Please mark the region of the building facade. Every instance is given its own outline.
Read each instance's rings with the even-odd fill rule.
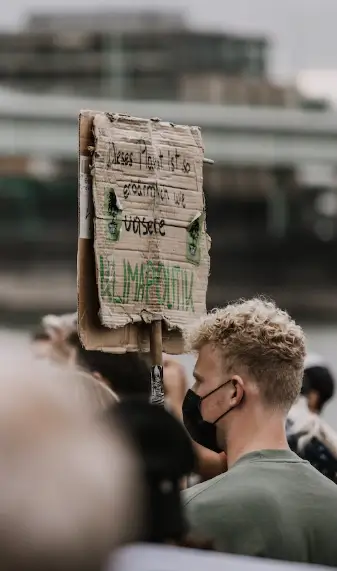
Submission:
[[[180,13],[145,12],[137,13],[119,13],[83,15],[34,16],[22,32],[0,34],[0,84],[12,88],[34,92],[49,92],[132,100],[140,99],[198,101],[204,102],[291,106],[295,104],[294,94],[288,93],[288,89],[272,85],[268,77],[269,44],[267,38],[258,36],[247,37],[234,34],[190,30]]]

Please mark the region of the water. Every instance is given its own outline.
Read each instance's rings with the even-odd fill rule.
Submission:
[[[337,353],[336,349],[337,337],[337,325],[329,326],[320,326],[317,325],[304,327],[308,341],[308,349],[323,356],[334,373],[336,377],[336,385],[337,383]],[[28,335],[25,331],[6,329],[0,330],[0,360],[3,355],[13,354],[13,358],[18,359],[19,356],[30,351],[28,340]],[[337,393],[331,403],[327,405],[323,415],[326,421],[337,431]],[[186,368],[190,383],[192,383],[192,374],[194,363],[194,359],[190,356],[185,355],[177,358]]]

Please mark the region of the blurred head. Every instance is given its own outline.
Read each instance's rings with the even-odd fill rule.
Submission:
[[[95,414],[98,416],[107,409],[116,404],[119,400],[118,396],[110,388],[106,383],[102,382],[84,371],[75,370],[71,378],[77,379],[78,387],[77,389],[79,398],[82,392],[85,392],[85,397],[90,402],[90,406]]]
[[[56,331],[62,334],[63,338],[65,338],[73,332],[77,330],[77,312],[69,314],[55,315],[50,314],[46,315],[42,318],[42,326],[50,334],[51,338]]]
[[[41,324],[36,332],[32,336],[33,353],[36,358],[45,358],[57,363],[67,363],[72,361],[73,351],[66,339],[76,330],[77,325],[76,320],[77,314],[65,314],[60,316],[52,315],[47,315],[42,318]]]
[[[305,362],[304,375],[303,380],[302,393],[307,399],[309,410],[314,413],[320,414],[326,404],[334,395],[335,383],[332,373],[326,365],[321,357],[317,355],[309,354]]]
[[[140,497],[140,470],[130,443],[118,427],[108,435],[96,421],[97,407],[86,387],[87,380],[73,371],[35,360],[13,363],[9,357],[8,363],[3,362],[0,372],[1,397],[0,402],[0,542],[1,566],[9,571],[46,569],[56,571],[66,569],[88,571],[100,568],[112,548],[133,536],[133,521],[137,522]]]
[[[51,339],[49,335],[43,328],[40,328],[32,334],[31,339],[31,343],[34,356],[39,359],[50,359],[52,352],[52,344]]]
[[[86,350],[82,345],[76,333],[72,335],[69,341],[76,350],[76,362],[79,367],[89,373],[102,382],[108,385],[118,396],[122,398],[126,396],[141,396],[149,398],[151,389],[150,378],[150,370],[146,363],[138,353],[130,353],[118,354],[108,353],[101,351],[94,351]]]
[[[94,376],[85,370],[78,372],[75,369],[71,377],[76,378],[83,391],[87,394],[87,397],[91,400],[92,406],[96,409],[98,414],[111,405],[118,401],[118,397],[109,387],[106,383],[101,381],[100,376]],[[67,365],[69,360],[65,359],[64,360],[55,358],[55,349],[53,346],[53,342],[47,333],[40,329],[33,337],[34,356],[41,359],[46,359],[51,363],[62,365]],[[67,345],[69,345],[66,340]]]
[[[244,428],[249,433],[249,427],[270,424],[272,418],[285,419],[288,411],[299,395],[302,383],[305,349],[305,341],[302,329],[291,319],[287,313],[277,308],[274,303],[257,298],[228,305],[223,309],[218,309],[204,317],[190,332],[187,339],[189,348],[197,352],[198,356],[194,371],[195,383],[192,391],[188,391],[184,403],[184,421],[193,438],[203,445],[216,451],[226,450],[229,433],[233,439],[244,433]]]

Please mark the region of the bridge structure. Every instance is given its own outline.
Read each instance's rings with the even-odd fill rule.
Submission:
[[[332,185],[337,171],[337,111],[315,111],[300,109],[264,108],[155,101],[125,101],[85,99],[61,95],[41,95],[21,93],[2,90],[0,94],[0,156],[27,155],[52,159],[76,159],[78,144],[78,114],[81,109],[89,109],[125,113],[142,117],[157,117],[171,122],[198,125],[202,128],[206,156],[224,164],[239,165],[283,166],[294,167],[303,179],[315,179],[315,184]]]

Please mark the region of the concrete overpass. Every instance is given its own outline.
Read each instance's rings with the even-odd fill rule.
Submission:
[[[77,120],[80,109],[93,109],[133,114],[137,116],[156,117],[178,123],[196,124],[202,127],[207,156],[217,161],[234,164],[267,165],[295,165],[299,168],[316,165],[323,177],[333,178],[337,165],[337,111],[326,111],[322,112],[271,108],[235,107],[185,103],[177,102],[100,100],[59,96],[25,94],[3,90],[0,94],[0,155],[27,154],[48,157],[77,157]]]

